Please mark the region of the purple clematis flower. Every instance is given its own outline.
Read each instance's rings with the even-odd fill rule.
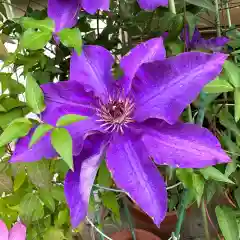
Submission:
[[[154,163],[164,165],[181,168],[201,168],[219,163],[229,162],[229,158],[222,149],[216,137],[206,129],[193,124],[179,122],[179,117],[185,107],[195,99],[205,84],[214,79],[221,71],[227,55],[219,53],[212,54],[196,52],[185,53],[167,59],[162,37],[152,39],[137,46],[127,55],[121,59],[120,65],[124,72],[124,76],[117,81],[113,79],[111,72],[114,59],[109,51],[99,46],[84,46],[82,56],[74,52],[71,59],[70,81],[44,84],[42,88],[45,94],[46,108],[42,115],[43,121],[55,125],[58,119],[65,114],[79,114],[89,117],[85,120],[72,124],[66,127],[73,139],[74,171],[68,171],[65,181],[65,195],[70,209],[72,224],[75,228],[84,219],[87,213],[90,192],[101,161],[105,156],[107,166],[118,187],[124,189],[135,202],[159,225],[164,218],[167,210],[167,194],[164,181]],[[28,146],[32,133],[18,141],[11,162],[36,161],[45,158],[51,158],[57,155],[51,145],[49,134],[47,134],[29,150]]]
[[[98,9],[103,10],[109,10],[110,2],[110,0],[48,0],[48,16],[54,20],[55,22],[55,32],[59,32],[60,31],[64,28],[70,28],[74,26],[76,24],[79,12],[82,7],[87,13],[94,14]],[[153,10],[158,7],[161,6],[168,6],[168,0],[138,0],[138,2],[141,8],[148,10]]]
[[[1,219],[0,222],[0,239],[3,240],[25,240],[26,236],[26,228],[23,224],[19,223],[16,223],[9,232],[7,228],[7,227],[3,221]]]
[[[195,28],[192,38],[190,38],[189,28],[187,24],[181,34],[181,38],[184,42],[185,40],[186,47],[189,49],[205,49],[210,50],[214,52],[219,52],[229,41],[230,40],[226,37],[218,37],[207,39],[202,38],[198,28]]]

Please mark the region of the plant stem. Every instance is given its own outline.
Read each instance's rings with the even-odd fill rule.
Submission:
[[[123,200],[124,210],[127,217],[128,223],[129,223],[130,229],[132,236],[133,240],[136,240],[136,237],[132,221],[131,216],[129,212],[129,210],[126,202],[124,198]]]
[[[201,209],[203,220],[205,234],[206,240],[210,240],[210,237],[208,229],[208,223],[205,207],[205,202],[203,197],[201,204]]]
[[[214,0],[215,6],[215,16],[216,24],[217,36],[220,37],[221,35],[221,29],[220,20],[219,9],[218,0]]]
[[[173,0],[169,0],[169,8],[170,12],[174,13],[175,15],[176,13],[175,1]]]
[[[200,100],[198,113],[196,121],[196,123],[202,126],[204,120],[205,108],[205,104],[204,102],[206,95],[207,94],[202,91],[200,94]]]
[[[226,3],[226,10],[227,20],[229,28],[231,28],[232,24],[231,20],[231,16],[229,6],[228,0]]]
[[[173,237],[177,238],[175,239],[180,239],[180,235],[181,229],[185,215],[185,210],[187,206],[188,195],[188,191],[186,188],[183,193],[178,214],[178,218],[176,226],[176,229],[174,233],[173,232]]]

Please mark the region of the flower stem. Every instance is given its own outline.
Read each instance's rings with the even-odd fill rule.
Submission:
[[[188,198],[188,190],[186,189],[184,189],[183,195],[181,201],[179,210],[178,214],[178,218],[176,226],[176,229],[174,233],[173,234],[173,238],[176,239],[180,239],[180,235],[181,229],[185,215],[185,210],[187,206]]]
[[[173,0],[169,0],[169,8],[170,12],[173,12],[171,13],[176,14],[176,12],[175,1]]]
[[[216,24],[217,36],[220,37],[221,35],[221,27],[220,22],[219,7],[218,0],[214,0],[215,6],[215,16]]]
[[[200,94],[200,100],[198,113],[196,121],[196,123],[202,126],[204,120],[205,108],[205,101],[204,101],[206,97],[206,93],[203,92],[203,90]]]
[[[208,229],[208,222],[206,213],[205,204],[204,198],[203,197],[201,204],[201,209],[203,220],[205,235],[206,240],[210,240],[210,237]]]

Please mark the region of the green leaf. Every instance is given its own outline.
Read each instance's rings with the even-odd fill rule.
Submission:
[[[234,196],[239,208],[240,208],[240,189],[238,186],[238,188],[234,190]]]
[[[38,126],[35,130],[32,136],[29,146],[30,148],[39,141],[41,137],[42,137],[48,132],[52,129],[53,129],[53,126],[52,126],[48,124],[42,124]]]
[[[9,143],[14,140],[27,135],[32,126],[32,124],[28,119],[24,118],[20,118],[11,122],[10,124],[4,131],[0,136],[0,147],[4,146],[5,144]]]
[[[46,31],[53,32],[55,27],[54,25],[55,25],[53,20],[49,18],[45,18],[44,20],[37,20],[33,18],[27,17],[22,17],[20,20],[20,24],[26,29],[32,28],[33,29],[39,29],[43,31]]]
[[[223,206],[222,207],[218,206],[217,206],[215,210],[218,222],[223,235],[225,240],[235,240],[239,239],[239,233],[237,221],[235,215],[232,211],[232,210],[227,207]]]
[[[44,238],[42,239],[47,240],[53,240],[55,239],[60,240],[64,240],[65,238],[63,231],[60,229],[55,228],[51,227],[53,228],[48,229],[46,233],[44,234]]]
[[[53,212],[55,211],[55,202],[48,190],[44,189],[40,189],[39,192],[39,194],[40,198],[47,207]]]
[[[214,12],[215,11],[215,7],[214,6],[210,0],[187,0],[185,1],[196,6],[198,6],[209,10]]]
[[[0,197],[1,195],[4,191],[7,195],[7,193],[11,193],[12,191],[12,184],[13,186],[12,180],[9,176],[4,173],[0,173]]]
[[[17,173],[14,180],[14,186],[13,184],[14,191],[17,191],[23,184],[25,180],[26,176],[26,171],[25,173],[24,169],[20,169]]]
[[[55,226],[56,224],[59,228],[60,227],[66,223],[70,222],[69,221],[69,214],[68,209],[65,209],[63,210],[58,213],[58,216],[55,222]]]
[[[230,83],[235,87],[240,87],[240,71],[239,67],[232,62],[228,60],[227,59],[224,63],[223,69],[224,67],[224,72],[225,76],[227,76]]]
[[[0,103],[0,112],[7,112],[7,111]]]
[[[225,77],[220,76],[218,77],[214,80],[209,83],[204,87],[203,91],[207,93],[219,93],[233,91],[234,89],[232,85],[225,79],[223,78]]]
[[[29,163],[26,164],[26,168],[28,175],[29,178],[33,184],[41,188],[49,188],[51,179],[51,175],[49,169],[49,162],[46,160],[42,160],[40,161]]]
[[[43,92],[35,80],[30,74],[27,75],[26,90],[26,101],[29,107],[31,107],[34,112],[35,113],[39,114],[45,109],[44,98]]]
[[[73,47],[79,55],[81,54],[82,50],[82,39],[80,30],[77,28],[67,29],[69,28],[65,28],[58,33],[60,40],[66,47]]]
[[[234,113],[235,121],[238,122],[240,118],[240,86],[239,88],[235,88],[234,95]]]
[[[192,185],[195,192],[196,198],[198,205],[199,206],[200,206],[202,197],[204,190],[204,184],[205,182],[202,176],[198,174],[193,173],[195,174],[192,175],[192,179],[193,185]]]
[[[73,165],[72,146],[72,140],[71,136],[67,130],[63,128],[56,128],[52,131],[51,136],[51,142],[53,146],[55,149],[67,164],[69,167],[69,168],[73,170]]]
[[[67,114],[69,115],[65,115],[58,119],[56,126],[59,127],[61,127],[69,125],[73,123],[81,121],[87,119],[87,117],[75,114]]]
[[[111,175],[107,168],[106,163],[105,161],[102,161],[101,166],[100,166],[97,178],[97,183],[102,186],[109,187],[111,186],[112,180]]]
[[[24,113],[22,109],[21,108],[17,108],[10,111],[11,112],[4,113],[0,113],[0,127],[4,129],[8,126],[10,122],[11,122],[15,119],[18,118],[23,117]]]
[[[192,181],[193,170],[191,169],[182,169],[178,168],[180,169],[176,169],[176,174],[178,178],[187,188],[191,189],[192,187],[193,182]]]
[[[225,128],[226,126],[226,129],[231,130],[235,135],[240,136],[240,130],[237,125],[232,115],[225,109],[224,108],[221,112],[220,110],[219,116],[218,114],[220,122]]]
[[[48,41],[50,41],[52,37],[52,33],[49,31],[37,31],[33,29],[29,29],[24,32],[20,41],[20,43],[21,47],[32,50],[36,50],[44,48]]]
[[[25,195],[20,204],[20,217],[27,222],[36,221],[44,217],[44,210],[41,202],[39,197],[35,194],[37,193],[29,193]]]
[[[211,179],[217,181],[229,183],[234,184],[234,182],[232,181],[221,172],[217,169],[214,167],[207,167],[209,168],[204,168],[199,170],[200,172],[206,180]]]
[[[120,214],[119,205],[117,201],[116,195],[115,193],[108,191],[110,192],[104,192],[101,197],[103,205],[107,208],[111,210],[117,218],[118,219],[120,219]]]
[[[64,190],[62,186],[53,186],[55,187],[51,188],[51,193],[54,199],[55,199],[60,202],[65,202]]]

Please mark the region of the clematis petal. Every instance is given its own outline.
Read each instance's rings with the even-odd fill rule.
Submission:
[[[31,162],[40,160],[44,158],[49,159],[57,156],[57,154],[53,147],[52,148],[50,137],[50,133],[48,133],[44,136],[35,144],[30,148],[28,147],[34,130],[33,128],[28,135],[22,138],[17,142],[15,150],[9,162]],[[77,155],[81,152],[84,139],[89,135],[94,134],[92,133],[103,131],[100,127],[98,123],[93,119],[89,118],[89,119],[74,123],[65,127],[69,132],[72,138],[73,146],[73,155]]]
[[[79,0],[68,0],[70,1],[62,0],[48,0],[48,16],[55,21],[55,32],[59,32],[60,31],[64,28],[69,28],[73,27],[76,24],[78,15],[80,8],[80,4]]]
[[[95,101],[93,97],[90,93],[85,92],[81,84],[76,81],[64,81],[66,82],[51,83],[40,85],[43,91],[45,96],[45,100],[46,108],[41,117],[43,121],[53,125],[55,125],[58,119],[64,115],[69,114],[78,114],[84,116],[92,116],[95,112]]]
[[[195,52],[179,54],[178,56],[169,58],[163,61],[159,61],[154,63],[145,64],[141,67],[141,71],[137,73],[137,77],[134,81],[133,91],[135,96],[136,109],[134,118],[138,121],[143,121],[149,118],[160,118],[171,124],[175,123],[185,107],[195,99],[205,84],[216,78],[220,74],[224,62],[228,55],[220,54],[221,53],[210,54]]]
[[[8,240],[8,231],[7,227],[3,221],[1,219],[0,221],[0,239],[3,240]]]
[[[81,4],[84,10],[89,13],[92,14],[93,14],[98,10],[104,10],[108,11],[110,6],[110,0],[81,0]]]
[[[77,81],[83,85],[86,91],[93,91],[97,97],[98,96],[106,97],[110,86],[113,82],[111,71],[112,66],[114,62],[114,59],[110,52],[104,48],[100,46],[93,46],[89,45],[84,47],[81,55],[79,56],[75,51],[71,57],[70,70],[70,80],[74,80]]]
[[[164,181],[155,165],[149,158],[146,148],[140,140],[139,136],[136,136],[131,133],[125,133],[125,135],[116,135],[111,143],[107,153],[107,165],[109,170],[112,174],[114,180],[119,187],[129,193],[130,197],[151,217],[156,225],[159,225],[164,218],[167,210],[167,194]]]
[[[74,172],[69,171],[66,176],[64,185],[64,189],[67,202],[70,209],[71,222],[73,227],[77,227],[87,214],[88,209],[88,205],[91,189],[101,161],[101,158],[105,150],[106,144],[106,140],[103,135],[99,134],[97,135],[93,135],[86,139],[83,149],[79,156],[74,158]]]
[[[166,53],[163,42],[163,37],[158,37],[160,38],[154,38],[138,45],[134,48],[125,56],[121,59],[120,65],[122,69],[124,72],[124,76],[121,80],[120,78],[120,83],[125,91],[126,93],[130,90],[132,82],[132,80],[139,69],[140,66],[144,63],[148,63],[153,62],[158,60],[162,60],[166,58]]]
[[[180,36],[183,41],[184,41],[187,48],[188,49],[195,49],[196,47],[196,43],[201,39],[201,35],[198,29],[199,28],[195,28],[192,36],[190,37],[189,27],[190,26],[186,25],[182,32]]]
[[[145,133],[142,138],[145,145],[149,152],[149,155],[153,157],[157,164],[165,164],[169,165],[173,167],[184,168],[203,168],[209,166],[215,165],[221,163],[225,163],[231,160],[221,147],[221,146],[217,138],[208,130],[197,125],[192,124],[188,124],[179,123],[172,125],[170,125],[163,121],[155,119],[151,119],[145,122],[145,127],[146,125]]]
[[[10,160],[10,162],[32,162],[40,160],[44,158],[49,159],[57,156],[56,152],[53,148],[51,144],[50,138],[50,134],[47,134],[44,136],[35,144],[30,149],[28,146],[30,142],[34,129],[32,129],[28,135],[22,138],[17,141],[15,150]]]
[[[9,240],[25,240],[26,236],[26,227],[24,225],[20,223],[16,223],[12,228],[9,233]]]
[[[198,48],[207,49],[211,50],[215,52],[221,51],[223,46],[225,46],[229,41],[230,40],[226,37],[217,37],[215,38],[211,38],[206,40],[202,38],[195,44],[195,48],[197,49]]]
[[[138,2],[141,8],[147,10],[153,10],[157,8],[157,7],[164,6],[168,6],[168,1],[166,0],[138,0]]]

